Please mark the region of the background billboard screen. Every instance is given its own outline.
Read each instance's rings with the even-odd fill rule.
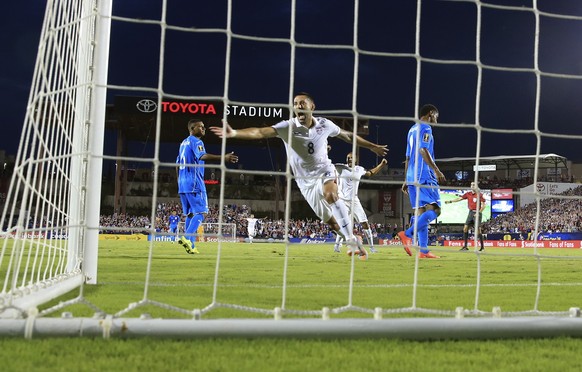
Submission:
[[[513,189],[493,189],[492,192],[492,199],[513,199]]]
[[[514,201],[512,200],[492,200],[491,206],[491,210],[495,213],[502,213],[513,212],[514,210]]]
[[[468,202],[465,200],[449,204],[445,204],[445,201],[454,199],[471,190],[465,189],[459,189],[457,190],[440,190],[441,204],[441,214],[438,218],[438,223],[449,224],[464,224],[469,213]],[[486,205],[482,215],[482,222],[488,221],[491,217],[491,190],[481,190],[482,193],[485,199]]]

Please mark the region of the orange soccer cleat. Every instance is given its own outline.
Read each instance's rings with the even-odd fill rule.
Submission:
[[[420,252],[419,254],[419,258],[440,258],[440,256],[437,256],[430,252],[424,253]]]
[[[352,257],[352,254],[356,254],[360,260],[364,261],[368,259],[368,254],[361,241],[358,237],[354,237],[353,239],[348,240],[347,244],[349,248],[348,249],[347,254]]]
[[[406,253],[410,256],[412,256],[412,253],[410,247],[412,244],[412,239],[406,236],[405,231],[401,231],[397,233],[397,235],[399,239],[402,243],[404,249]]]
[[[355,252],[360,260],[364,261],[368,259],[368,254],[366,250],[363,246],[360,246]]]

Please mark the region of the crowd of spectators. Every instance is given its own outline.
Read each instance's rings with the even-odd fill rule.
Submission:
[[[151,223],[151,219],[149,215],[134,215],[122,213],[114,213],[111,215],[100,215],[100,229],[101,233],[116,233],[120,234],[129,233],[149,233],[152,226]],[[165,232],[169,230],[168,218],[175,210],[179,216],[182,211],[181,205],[177,202],[170,203],[159,203],[156,210],[155,217],[155,230],[159,232]]]
[[[149,216],[137,216],[125,214],[100,215],[101,233],[150,233],[151,224]],[[336,238],[327,224],[317,219],[308,219],[304,220],[289,219],[289,237],[330,238]],[[224,205],[222,217],[225,223],[235,223],[237,236],[247,237],[247,226],[251,211],[247,205]],[[283,239],[285,232],[285,224],[283,219],[277,219],[261,218],[257,225],[255,238],[262,239]],[[174,210],[181,216],[181,205],[177,202],[160,203],[156,209],[155,228],[156,232],[169,232],[168,218]],[[219,205],[209,206],[209,211],[203,223],[219,223]],[[396,233],[396,227],[388,225],[370,223],[373,233]]]
[[[562,193],[558,197],[546,198],[540,201],[538,232],[558,233],[582,232],[582,216],[579,212],[582,208],[582,199],[574,198],[582,195],[582,185]],[[517,209],[513,212],[500,215],[484,223],[483,228],[484,233],[520,233],[528,235],[535,230],[537,208],[536,202]],[[124,214],[100,215],[101,233],[149,233],[151,228],[150,216],[140,216]],[[289,237],[332,238],[334,235],[328,225],[317,219],[289,219]],[[245,205],[224,205],[222,216],[224,222],[236,224],[236,236],[247,237],[247,219],[251,214],[250,208]],[[283,239],[285,232],[285,224],[283,219],[261,218],[257,226],[256,239]],[[181,216],[181,206],[179,202],[161,203],[157,206],[154,229],[159,232],[165,232],[169,230],[168,218],[174,210]],[[398,230],[397,225],[369,223],[374,235],[394,236]],[[210,207],[204,223],[219,223],[219,209],[218,204]],[[361,227],[356,226],[356,231]]]
[[[515,190],[525,187],[532,184],[533,182],[531,177],[509,180],[511,179],[502,179],[494,176],[490,177],[480,178],[478,182],[481,189],[511,188]],[[440,186],[453,187],[466,187],[467,189],[471,186],[469,185],[475,180],[471,179],[464,179],[460,180],[452,178],[440,183]]]
[[[486,189],[509,188],[516,190],[526,187],[534,183],[533,177],[525,177],[513,179],[505,178],[499,178],[496,176],[487,176],[485,177],[479,178],[478,182],[480,189]],[[473,178],[465,178],[460,180],[450,176],[446,181],[440,183],[440,186],[451,187],[464,187],[469,188]],[[556,181],[555,177],[547,176],[540,176],[537,178],[537,182],[565,182],[574,183],[574,177],[572,176],[568,177],[562,174]]]
[[[100,215],[100,232],[108,234],[143,233],[147,233],[150,228],[150,218],[147,216],[138,216],[119,213],[115,213],[111,215]]]
[[[547,198],[540,201],[540,210],[539,217],[538,232],[557,233],[574,232],[578,232],[582,231],[582,217],[579,213],[582,207],[582,200],[575,198],[568,198],[574,196],[582,196],[582,185],[558,195],[562,197]],[[537,207],[536,203],[531,203],[510,213],[500,215],[484,224],[484,232],[489,233],[530,233],[535,230],[535,227]]]

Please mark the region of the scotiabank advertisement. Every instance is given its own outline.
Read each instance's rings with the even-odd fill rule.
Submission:
[[[535,248],[533,247],[541,248],[574,248],[578,249],[582,248],[582,241],[578,240],[569,241],[549,240],[538,241],[536,242],[528,240],[510,240],[506,241],[500,240],[488,240],[484,242],[484,248]],[[463,241],[442,241],[443,245],[446,247],[462,247],[464,243]],[[469,248],[474,246],[474,242],[469,242],[468,244]]]
[[[529,240],[484,240],[484,248],[535,248],[533,247],[542,248],[561,248],[582,249],[582,240],[541,240],[536,242]],[[438,242],[440,246],[449,247],[460,248],[464,245],[464,241],[460,240],[446,240]],[[401,246],[401,242],[399,240],[391,239],[379,239],[379,245],[384,246]],[[474,241],[468,241],[468,247],[474,247]]]

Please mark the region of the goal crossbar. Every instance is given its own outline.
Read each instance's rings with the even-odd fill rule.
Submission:
[[[311,339],[344,338],[378,338],[412,340],[473,340],[523,338],[582,337],[582,318],[554,317],[484,318],[447,319],[438,318],[405,319],[288,319],[284,320],[262,319],[230,319],[206,320],[113,318],[109,317],[105,319],[83,318],[61,319],[43,318],[7,321],[0,319],[0,335],[7,336],[32,338],[45,337],[75,337],[138,338],[145,337],[191,339],[220,338],[256,338],[261,337]]]

